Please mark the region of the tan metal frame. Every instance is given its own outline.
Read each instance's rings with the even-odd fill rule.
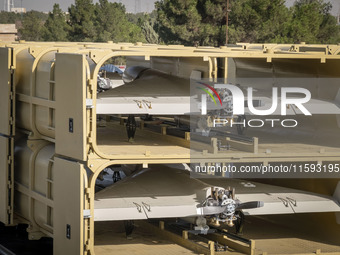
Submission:
[[[189,147],[188,153],[179,156],[172,151],[164,157],[147,153],[143,155],[128,154],[111,155],[103,153],[97,144],[96,101],[97,75],[100,67],[110,58],[121,56],[128,56],[140,57],[147,61],[160,57],[183,58],[196,58],[207,62],[208,70],[208,78],[217,78],[217,58],[225,60],[224,79],[228,74],[227,58],[262,59],[269,63],[276,59],[287,59],[296,60],[300,59],[315,60],[325,63],[329,60],[340,60],[340,45],[312,45],[240,44],[234,47],[222,47],[218,48],[204,47],[186,47],[179,45],[172,46],[122,43],[118,44],[110,43],[103,44],[95,43],[48,43],[22,42],[12,43],[0,42],[1,52],[9,52],[8,57],[13,56],[12,60],[1,58],[0,65],[5,64],[5,68],[0,68],[0,77],[9,77],[13,71],[16,77],[22,75],[16,70],[17,62],[17,57],[20,52],[27,51],[34,59],[33,65],[29,66],[32,78],[28,83],[30,88],[30,95],[16,94],[17,101],[28,103],[30,108],[30,117],[32,129],[28,133],[30,139],[43,139],[56,144],[56,157],[58,164],[53,165],[57,176],[54,181],[54,222],[55,254],[94,254],[94,222],[93,217],[83,217],[84,210],[89,210],[94,214],[95,181],[102,170],[111,165],[120,164],[141,164],[145,166],[152,164],[204,162],[257,162],[266,163],[270,162],[333,161],[340,161],[339,153],[311,153],[307,155],[257,153],[256,149],[251,152],[220,154],[216,152],[216,144],[212,141],[211,150],[204,150],[195,157],[191,157]],[[57,96],[56,101],[38,98],[35,94],[36,68],[42,56],[51,51],[57,51],[55,64],[55,80],[46,81],[56,86]],[[42,106],[57,111],[55,137],[51,137],[40,134],[35,125],[35,106]],[[69,134],[65,121],[69,119],[69,110],[73,103],[77,105],[72,113],[75,119],[80,121],[76,123],[77,133]],[[64,226],[71,222],[76,228],[76,239],[66,239]],[[10,104],[6,107],[1,109],[1,124],[10,121]],[[2,78],[0,82],[0,94],[13,103],[15,99],[15,94],[3,94],[6,81]],[[93,108],[86,108],[85,99],[92,99]],[[13,185],[9,188],[2,183],[0,190],[7,190],[13,193]],[[188,140],[174,140],[175,143],[188,144]],[[63,197],[73,193],[72,201]],[[9,134],[1,127],[0,133],[7,135]],[[72,96],[67,96],[70,91],[70,86],[76,84],[71,90]],[[85,169],[91,170],[91,175],[87,176]],[[163,135],[164,139],[173,139]],[[19,192],[25,191],[18,187]]]

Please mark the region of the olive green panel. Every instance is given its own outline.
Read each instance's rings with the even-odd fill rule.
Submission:
[[[56,152],[57,154],[80,160],[86,160],[86,102],[85,98],[86,94],[85,58],[82,54],[65,54],[56,54],[55,74],[56,100]]]
[[[340,59],[329,59],[324,63],[321,62],[320,59],[279,59],[281,58],[275,59],[268,63],[266,59],[254,58],[234,58],[236,65],[236,74],[238,78],[253,78],[257,77],[262,78],[320,78],[336,78],[340,77],[339,69],[340,65]]]
[[[78,255],[83,254],[84,245],[83,236],[83,208],[84,190],[82,174],[83,166],[76,162],[55,157],[54,162],[54,216],[53,220],[54,228],[54,255]]]
[[[9,225],[13,223],[13,165],[13,157],[12,159],[13,151],[13,138],[8,138],[0,135],[0,222],[4,223],[5,225]]]
[[[13,98],[15,94],[12,90],[14,89],[13,85],[11,81],[11,49],[7,48],[0,48],[0,91],[1,89],[0,98],[0,133],[9,136],[14,134],[14,111],[15,113],[13,106],[14,98]]]

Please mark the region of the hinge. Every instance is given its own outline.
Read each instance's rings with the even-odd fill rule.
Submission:
[[[85,194],[89,199],[91,195],[90,188],[85,188]]]
[[[89,79],[88,82],[91,93],[93,93],[94,89],[94,87],[95,83],[93,79]]]
[[[92,137],[88,137],[87,140],[88,144],[92,144],[93,142],[93,141]]]
[[[8,164],[12,164],[13,158],[13,157],[9,155],[8,158]]]
[[[90,246],[87,244],[85,244],[84,247],[84,251],[87,252],[90,250]]]

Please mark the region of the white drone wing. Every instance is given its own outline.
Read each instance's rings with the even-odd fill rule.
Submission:
[[[189,172],[164,166],[157,165],[129,177],[97,193],[95,199],[95,208],[94,217],[96,221],[117,220],[125,220],[155,218],[187,217],[193,216],[219,214],[224,210],[219,207],[206,208],[201,205],[209,195],[212,187],[220,187],[224,188],[231,187],[235,188],[236,194],[235,200],[239,202],[241,210],[247,215],[285,214],[294,213],[317,212],[339,212],[340,208],[338,202],[331,197],[324,196],[317,194],[275,186],[233,179],[203,179],[201,180],[190,178]],[[262,201],[264,206],[252,209],[242,209],[242,204],[255,201]]]

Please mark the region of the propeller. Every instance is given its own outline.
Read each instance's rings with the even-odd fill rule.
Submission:
[[[238,204],[237,203],[236,210],[251,209],[259,208],[264,206],[264,202],[262,201],[249,201],[251,202],[247,202]]]

